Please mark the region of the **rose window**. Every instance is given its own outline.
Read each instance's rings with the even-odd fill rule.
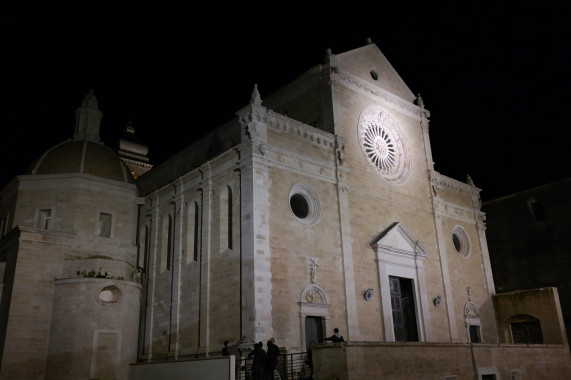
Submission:
[[[359,138],[362,150],[366,159],[378,175],[387,182],[399,184],[405,182],[408,177],[410,171],[411,161],[404,135],[395,120],[377,106],[369,106],[362,113],[359,119]]]
[[[398,165],[398,157],[396,151],[396,145],[389,131],[374,123],[370,123],[363,136],[363,146],[370,161],[384,173],[388,174],[394,170]]]

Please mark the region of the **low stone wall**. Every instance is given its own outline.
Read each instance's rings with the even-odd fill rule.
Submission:
[[[235,358],[233,354],[229,356],[217,356],[209,358],[192,359],[186,360],[144,363],[131,364],[129,367],[129,380],[154,380],[158,379],[179,380],[215,380],[235,380]]]
[[[314,379],[319,380],[350,380],[373,379],[408,380],[424,379],[422,380],[467,379],[481,379],[483,375],[495,375],[495,379],[531,379],[538,380],[571,379],[571,358],[568,345],[521,345],[422,343],[413,342],[395,343],[344,342],[346,343],[320,344],[313,347],[314,368]]]

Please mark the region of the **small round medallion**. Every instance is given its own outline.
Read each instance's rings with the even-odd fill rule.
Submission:
[[[367,301],[371,300],[371,299],[373,295],[373,289],[367,289],[364,293],[364,297]]]

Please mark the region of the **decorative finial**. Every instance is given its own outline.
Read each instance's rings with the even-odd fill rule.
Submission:
[[[329,48],[327,48],[326,51],[325,59],[325,63],[329,63],[331,59],[332,54],[332,50]]]
[[[82,102],[81,107],[88,108],[90,108],[98,110],[98,102],[94,94],[94,93],[93,89],[90,89],[88,93],[84,97]]]
[[[416,99],[416,103],[419,107],[424,108],[424,105],[423,100],[420,94],[421,93],[419,93]]]
[[[467,184],[474,186],[475,185],[470,175],[468,173],[467,178]]]
[[[126,129],[126,133],[128,133],[130,135],[134,135],[135,131],[135,130],[134,126],[133,126],[131,121],[129,119]]]
[[[371,38],[369,36],[366,40],[366,44],[368,45],[373,43]]]
[[[261,99],[260,94],[258,90],[257,84],[255,84],[254,87],[252,94],[250,103],[255,105],[260,106],[261,104]]]
[[[101,141],[99,136],[101,119],[103,115],[99,109],[97,100],[92,89],[86,94],[82,101],[80,106],[76,111],[76,121],[75,132],[73,138],[75,140],[88,140],[97,142]]]

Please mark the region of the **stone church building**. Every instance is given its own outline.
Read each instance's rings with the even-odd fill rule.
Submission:
[[[272,336],[286,352],[305,352],[311,339],[321,343],[337,326],[347,343],[317,345],[316,354],[316,379],[356,379],[388,376],[392,379],[474,379],[540,379],[571,378],[570,356],[556,288],[497,296],[492,275],[479,189],[468,177],[466,184],[435,171],[429,136],[429,114],[420,97],[413,94],[376,45],[371,43],[341,54],[326,53],[324,61],[267,98],[254,86],[249,104],[235,113],[235,118],[153,168],[147,160],[147,148],[135,141],[130,127],[117,153],[99,141],[101,114],[94,93],[87,94],[78,110],[74,136],[41,154],[31,168],[0,191],[0,258],[3,282],[0,309],[0,379],[136,379],[131,365],[217,356],[225,340],[267,341]],[[513,344],[512,328],[522,321],[520,315],[533,315],[542,334],[542,344]]]

